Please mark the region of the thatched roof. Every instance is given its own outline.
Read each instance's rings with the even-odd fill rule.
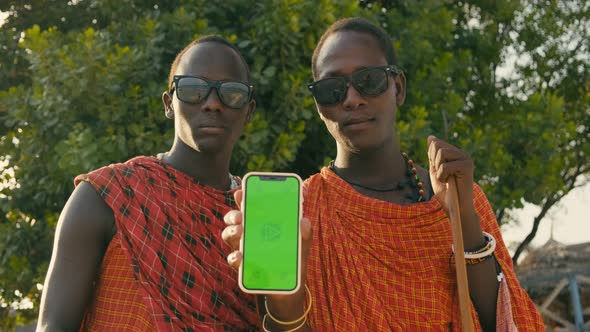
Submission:
[[[542,293],[545,291],[551,291],[560,280],[571,275],[579,275],[590,276],[590,242],[572,245],[565,245],[557,241],[551,239],[541,247],[531,251],[523,261],[517,267],[516,271],[521,283],[529,292]]]

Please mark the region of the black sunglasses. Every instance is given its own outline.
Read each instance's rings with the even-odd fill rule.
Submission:
[[[235,81],[221,81],[209,80],[201,77],[182,75],[175,75],[173,78],[173,85],[170,90],[171,95],[175,90],[179,100],[191,104],[197,104],[201,103],[207,99],[212,89],[215,89],[222,103],[231,108],[243,108],[251,99],[254,86],[243,82]]]
[[[308,85],[308,87],[318,104],[324,106],[334,105],[343,102],[346,97],[349,83],[361,94],[365,96],[377,96],[385,92],[388,87],[388,77],[389,73],[397,75],[402,73],[402,70],[392,65],[387,66],[373,67],[358,70],[347,76],[342,76],[330,77],[316,81]]]

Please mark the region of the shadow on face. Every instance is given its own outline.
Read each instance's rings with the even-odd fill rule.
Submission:
[[[318,111],[328,130],[337,142],[339,149],[343,148],[356,153],[365,150],[370,150],[394,142],[395,132],[395,120],[397,107],[402,104],[405,98],[405,78],[403,74],[395,75],[388,75],[387,88],[381,95],[372,96],[364,95],[349,84],[346,88],[346,95],[344,100],[338,104],[325,106],[316,103]],[[336,32],[328,36],[318,54],[316,66],[318,80],[333,77],[348,76],[362,69],[386,66],[388,65],[386,57],[375,37],[367,33],[346,30]]]
[[[317,79],[321,79],[327,77],[341,75],[349,75],[356,70],[372,66],[383,66],[388,64],[386,58],[377,41],[374,37],[366,33],[362,33],[353,31],[339,31],[329,36],[325,41],[319,53],[316,66],[318,70],[317,73]]]
[[[240,56],[232,49],[225,45],[215,42],[202,42],[191,47],[183,56],[180,61],[176,71],[176,75],[187,75],[202,76],[214,80],[232,80],[248,82],[248,75]]]
[[[177,90],[171,93],[165,92],[162,98],[165,105],[167,117],[174,118],[176,135],[175,145],[179,141],[198,152],[219,153],[231,153],[233,146],[240,136],[255,107],[253,99],[240,109],[229,107],[221,100],[217,89],[209,87],[206,82],[200,81],[206,85],[198,87],[201,92],[203,99],[196,103],[179,100]],[[223,81],[239,82],[249,84],[247,70],[242,60],[235,50],[219,42],[205,41],[193,46],[185,52],[179,62],[174,74],[196,77],[212,82]],[[190,89],[197,90],[196,86],[191,86]]]

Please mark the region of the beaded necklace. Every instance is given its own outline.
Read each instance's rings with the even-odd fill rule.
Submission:
[[[344,181],[351,185],[364,189],[375,192],[389,192],[403,189],[405,185],[412,182],[411,179],[415,179],[415,184],[413,185],[417,190],[417,198],[412,195],[408,198],[417,200],[415,202],[420,202],[424,201],[424,196],[423,183],[418,176],[416,167],[414,165],[414,161],[410,159],[407,153],[403,151],[402,155],[405,161],[407,166],[407,170],[406,174],[411,180],[401,181],[393,187],[381,189],[382,188],[375,188],[348,181],[341,176],[334,165],[334,159],[330,163],[329,168]]]

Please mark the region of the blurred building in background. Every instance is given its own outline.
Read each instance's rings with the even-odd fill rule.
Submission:
[[[572,245],[565,245],[551,238],[542,246],[531,251],[519,265],[516,270],[521,283],[536,304],[544,319],[548,331],[573,331],[577,332],[590,331],[590,242]]]

